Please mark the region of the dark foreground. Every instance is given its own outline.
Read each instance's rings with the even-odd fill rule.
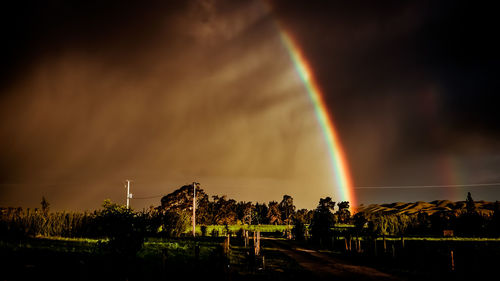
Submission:
[[[230,251],[224,251],[222,238],[208,238],[188,239],[152,239],[145,243],[143,249],[133,256],[117,253],[106,248],[103,243],[94,240],[30,239],[19,241],[0,241],[0,280],[191,280],[215,279],[220,280],[474,280],[481,277],[495,276],[497,272],[495,265],[500,249],[498,242],[457,242],[421,241],[407,242],[405,251],[388,253],[377,256],[370,256],[367,248],[365,253],[346,253],[339,251],[318,251],[305,245],[282,239],[263,239],[261,256],[255,258],[251,253],[251,248],[244,247],[243,242],[232,238]],[[451,246],[459,253],[452,268],[446,255]]]

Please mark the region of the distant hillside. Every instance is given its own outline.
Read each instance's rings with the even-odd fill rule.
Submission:
[[[437,200],[430,202],[424,202],[420,201],[411,203],[407,203],[399,202],[387,204],[380,204],[362,205],[357,208],[356,212],[362,212],[368,215],[381,214],[405,214],[409,215],[416,214],[420,212],[423,212],[431,215],[437,212],[453,212],[458,214],[464,212],[466,204],[465,201],[454,202],[446,200]],[[494,207],[494,202],[475,201],[476,208],[482,215],[489,215],[493,213]]]

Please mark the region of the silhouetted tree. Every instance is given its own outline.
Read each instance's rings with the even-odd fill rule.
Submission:
[[[98,218],[100,222],[99,224],[102,228],[103,234],[110,239],[105,245],[107,250],[109,250],[116,254],[128,257],[133,257],[143,246],[145,231],[145,226],[143,220],[138,220],[133,211],[125,206],[113,203],[107,198],[102,205],[103,209],[99,213]]]
[[[235,224],[237,219],[236,212],[236,201],[232,199],[227,200],[226,196],[213,196],[213,201],[211,205],[210,212],[212,213],[212,217],[211,224],[217,224],[222,225],[229,224],[227,225]]]
[[[192,224],[192,220],[191,213],[187,210],[183,210],[181,211],[167,211],[163,216],[163,227],[162,231],[167,235],[171,237],[178,237],[189,230]]]
[[[279,208],[281,215],[282,222],[288,225],[291,224],[293,216],[294,216],[295,212],[295,208],[292,197],[288,195],[284,195],[282,200],[279,205]]]
[[[256,202],[255,207],[253,214],[252,224],[265,224],[269,223],[269,221],[267,217],[268,212],[268,208],[266,204],[264,203],[261,204]]]
[[[297,241],[304,241],[305,239],[305,234],[306,228],[304,224],[301,220],[295,219],[294,222],[294,226],[292,230],[292,232],[294,236]]]
[[[335,206],[335,202],[329,197],[321,198],[318,205],[314,212],[313,218],[310,227],[311,234],[313,239],[317,244],[325,246],[330,244],[331,239],[332,235],[332,228],[334,227],[335,223],[333,212]]]
[[[255,207],[251,202],[245,202],[241,201],[236,204],[236,208],[237,218],[241,223],[246,224],[251,224],[252,222],[252,217],[253,211]]]
[[[42,196],[41,206],[42,214],[43,212],[44,216],[47,216],[49,212],[50,206],[50,205],[44,196]]]
[[[299,221],[304,224],[310,224],[313,216],[314,212],[313,210],[301,209],[295,213],[294,219]]]
[[[467,213],[471,214],[476,212],[476,208],[474,200],[473,200],[470,192],[468,192],[466,200],[466,209]]]
[[[365,226],[368,222],[368,220],[363,212],[358,212],[360,213],[356,213],[353,217],[353,222],[355,226],[355,230],[358,235],[359,235],[362,233]]]
[[[351,215],[349,209],[349,202],[347,201],[343,201],[337,204],[338,208],[337,215],[339,222],[344,223],[348,223]]]
[[[173,211],[192,210],[193,200],[193,185],[185,185],[180,188],[169,194],[161,198],[161,210],[165,212],[168,211]],[[196,191],[196,203],[198,210],[200,206],[205,206],[201,203],[208,201],[208,195],[201,188],[199,184],[197,184]],[[203,208],[199,210],[201,215],[203,217]]]
[[[457,222],[457,229],[461,235],[470,236],[476,236],[483,232],[484,218],[477,212],[474,200],[473,200],[470,192],[468,192],[466,200],[466,212],[460,216]]]
[[[282,224],[280,208],[279,210],[279,204],[275,201],[270,201],[269,204],[267,216],[267,218],[270,224],[274,224],[274,225],[278,224]]]

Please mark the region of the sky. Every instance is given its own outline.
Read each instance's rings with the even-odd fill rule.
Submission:
[[[4,5],[1,12],[0,125],[0,206],[37,207],[44,195],[55,210],[81,210],[98,208],[107,197],[118,203],[125,203],[125,179],[132,179],[133,207],[137,209],[159,204],[160,197],[196,180],[209,195],[227,195],[237,200],[267,202],[290,194],[298,208],[314,208],[321,197],[332,196],[336,202],[342,200],[329,159],[327,143],[311,102],[281,36],[285,32],[292,38],[308,63],[319,86],[343,147],[355,190],[357,202],[361,204],[442,200],[464,200],[469,190],[475,200],[500,200],[500,116],[497,112],[499,45],[496,41],[499,24],[495,8],[489,4],[455,1],[214,1],[75,1],[14,1]]]

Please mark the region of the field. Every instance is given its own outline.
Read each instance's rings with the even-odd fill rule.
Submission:
[[[226,230],[226,226],[222,225],[207,225],[206,228],[206,234],[213,237],[214,230],[218,235],[215,236],[225,236],[228,228],[228,231],[234,234],[241,230],[247,230],[252,232],[255,231],[259,231],[268,235],[274,234],[278,235],[282,235],[282,233],[288,229],[290,229],[294,226],[280,225],[228,225]],[[196,232],[198,236],[202,235],[202,226],[197,225],[196,228]],[[191,233],[191,229],[190,228],[187,233]]]
[[[206,276],[218,276],[224,278],[251,280],[260,280],[270,278],[274,280],[294,280],[293,276],[300,276],[304,271],[292,260],[275,249],[263,246],[262,254],[265,258],[264,265],[261,257],[253,265],[249,260],[248,254],[249,248],[245,248],[240,240],[232,239],[231,248],[226,257],[221,246],[225,238],[210,237],[193,239],[189,238],[167,239],[151,238],[146,241],[142,250],[132,259],[106,252],[102,247],[103,241],[90,239],[40,238],[28,239],[20,242],[0,242],[0,268],[3,280],[30,280],[34,279],[69,280],[93,280],[98,279],[121,280],[152,280],[166,278],[185,278],[187,273],[197,279]],[[199,254],[196,258],[195,245],[199,245]]]
[[[106,241],[91,239],[45,238],[39,237],[16,242],[0,242],[1,272],[5,280],[25,280],[39,278],[48,278],[54,280],[92,280],[99,279],[122,280],[149,280],[167,278],[185,278],[187,274],[196,279],[211,276],[236,280],[300,280],[315,275],[299,266],[297,262],[282,252],[277,245],[291,249],[300,247],[311,248],[307,243],[303,244],[281,238],[262,239],[262,256],[252,260],[249,255],[251,249],[243,247],[243,241],[233,235],[229,252],[225,255],[222,245],[225,238],[221,237],[175,238],[149,238],[135,257],[128,258],[107,252],[102,246]],[[370,240],[361,240],[361,252],[356,251],[352,240],[352,251],[345,251],[345,240],[339,239],[332,250],[320,251],[349,263],[369,266],[409,280],[431,279],[436,280],[458,279],[475,276],[483,276],[496,272],[496,262],[500,257],[500,239],[448,238],[430,238],[414,237],[405,239],[404,246],[399,238],[386,238],[384,251],[384,239]],[[195,255],[197,244],[199,248],[199,255]],[[454,254],[452,267],[451,250]]]

